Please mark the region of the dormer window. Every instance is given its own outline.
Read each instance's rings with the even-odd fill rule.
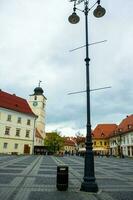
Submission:
[[[128,124],[128,129],[131,129],[132,127],[132,125],[130,124]]]
[[[102,138],[104,135],[103,131],[101,134]]]
[[[92,133],[92,137],[94,137],[94,133]]]
[[[122,129],[120,128],[119,127],[118,132],[122,132]]]

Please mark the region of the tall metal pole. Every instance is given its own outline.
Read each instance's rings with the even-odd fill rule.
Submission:
[[[85,161],[84,172],[84,176],[83,181],[81,185],[81,191],[92,192],[96,192],[98,191],[98,187],[96,182],[95,181],[94,164],[94,156],[92,148],[92,144],[91,127],[90,110],[90,87],[89,70],[89,64],[90,60],[89,56],[88,39],[88,14],[89,10],[88,5],[88,0],[85,0],[85,8],[84,12],[85,16],[85,27],[86,45],[86,56],[85,60],[86,64],[86,83],[87,101],[87,124],[86,128],[87,132],[86,137],[86,144]]]

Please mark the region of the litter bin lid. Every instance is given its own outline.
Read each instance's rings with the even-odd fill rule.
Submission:
[[[57,170],[58,172],[63,171],[61,172],[65,171],[68,171],[68,166],[64,165],[59,165],[61,166],[57,166]]]

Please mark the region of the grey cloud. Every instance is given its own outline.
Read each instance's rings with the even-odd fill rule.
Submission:
[[[38,80],[42,79],[42,85],[47,99],[47,125],[56,123],[60,126],[63,122],[69,127],[73,128],[83,128],[86,123],[86,96],[83,94],[68,97],[66,93],[80,90],[84,90],[86,83],[85,79],[86,75],[84,57],[85,59],[85,48],[69,53],[69,49],[84,45],[85,41],[84,22],[84,17],[82,13],[78,13],[81,19],[79,24],[74,26],[68,23],[68,17],[72,12],[72,4],[67,1],[62,1],[58,0],[54,1],[34,0],[0,0],[0,25],[1,29],[0,36],[0,84],[2,89],[8,92],[15,93],[19,96],[26,98],[32,93],[34,88],[38,84]],[[132,50],[133,42],[132,37],[133,33],[132,22],[133,15],[132,12],[133,2],[129,0],[123,5],[120,0],[109,0],[111,1],[102,0],[102,4],[107,10],[105,17],[98,20],[90,13],[89,30],[89,43],[106,39],[109,41],[98,45],[90,46],[89,51],[91,60],[90,65],[90,74],[91,88],[102,87],[112,85],[111,90],[95,92],[91,94],[91,117],[93,127],[96,123],[110,121],[119,122],[127,113],[132,113],[132,103],[133,99],[132,88],[133,83],[132,79],[133,67]],[[80,8],[83,8],[81,3]]]

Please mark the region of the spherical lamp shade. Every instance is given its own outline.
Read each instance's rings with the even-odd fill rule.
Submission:
[[[68,21],[73,24],[77,24],[80,20],[80,17],[74,12],[75,13],[71,13],[73,14],[69,16]]]
[[[104,16],[106,12],[106,10],[102,7],[100,6],[102,5],[98,5],[96,9],[95,9],[93,13],[95,17],[99,18]]]

